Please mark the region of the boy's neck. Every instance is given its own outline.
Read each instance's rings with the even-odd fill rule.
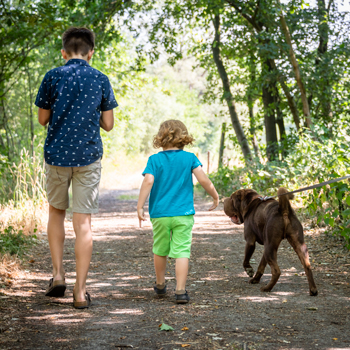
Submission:
[[[67,56],[66,61],[67,62],[72,59],[77,59],[86,60],[84,61],[89,62],[88,56],[74,55],[70,56]]]
[[[166,147],[168,148],[164,147],[163,148],[162,147],[163,151],[176,150],[180,150],[180,148],[174,147]]]

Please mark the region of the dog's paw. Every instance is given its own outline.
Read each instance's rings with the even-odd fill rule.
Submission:
[[[313,290],[310,290],[310,296],[317,296],[318,294],[318,293],[317,289]]]
[[[259,289],[263,292],[270,292],[272,288],[271,288],[267,286],[264,286]]]
[[[245,270],[249,277],[253,277],[254,276],[254,272],[253,268],[249,267],[251,268],[246,268]]]
[[[249,281],[250,284],[258,284],[260,280],[261,279],[251,278]]]

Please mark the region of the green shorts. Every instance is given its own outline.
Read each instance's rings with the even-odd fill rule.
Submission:
[[[153,237],[154,241],[153,248],[153,253],[160,256],[168,256],[172,258],[190,258],[192,235],[192,228],[194,224],[194,219],[192,214],[187,216],[164,217],[158,218],[152,218],[151,220],[153,228]]]

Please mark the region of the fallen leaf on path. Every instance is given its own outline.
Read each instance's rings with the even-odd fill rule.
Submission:
[[[181,348],[182,346],[183,348],[185,347],[189,347],[192,345],[188,344],[181,344]]]
[[[186,327],[184,327],[180,330],[185,331],[189,330],[189,328],[185,326]]]
[[[170,326],[164,323],[160,325],[159,328],[160,330],[169,331],[173,331],[174,329]]]

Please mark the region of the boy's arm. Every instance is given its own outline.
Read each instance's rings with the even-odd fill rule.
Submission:
[[[148,196],[152,188],[154,181],[154,176],[150,174],[145,174],[145,178],[144,179],[141,187],[137,206],[137,210],[139,221],[140,228],[141,226],[142,221],[146,221],[143,207]]]
[[[193,170],[193,173],[197,179],[200,184],[205,190],[213,199],[213,203],[209,210],[210,211],[214,209],[218,206],[219,202],[219,197],[217,192],[214,186],[210,180],[203,171],[201,166],[199,166]]]
[[[106,131],[108,132],[112,130],[114,125],[114,120],[113,109],[106,111],[102,111],[100,119],[100,127]]]
[[[44,126],[48,123],[50,118],[51,112],[50,108],[49,110],[41,108],[38,108],[38,120],[41,125]]]

